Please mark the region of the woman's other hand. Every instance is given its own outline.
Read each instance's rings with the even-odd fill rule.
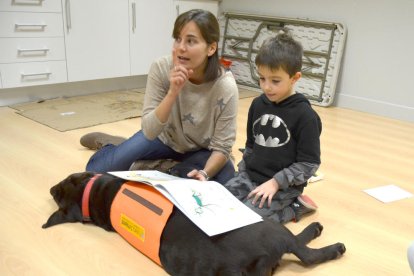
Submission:
[[[206,176],[206,175],[201,172],[200,171],[200,170],[193,169],[193,170],[188,173],[187,176],[194,179],[202,181],[206,181],[208,180]]]

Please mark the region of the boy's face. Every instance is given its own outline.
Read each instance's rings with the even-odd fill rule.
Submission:
[[[266,66],[259,66],[258,70],[260,86],[266,96],[270,101],[278,103],[295,93],[293,88],[296,81],[300,79],[302,73],[298,72],[291,78],[288,73],[282,69],[272,70]]]

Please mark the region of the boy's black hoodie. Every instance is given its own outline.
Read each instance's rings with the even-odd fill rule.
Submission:
[[[247,128],[247,136],[246,147],[252,149],[252,153],[245,158],[246,170],[252,181],[260,184],[272,178],[278,172],[297,162],[304,162],[320,164],[320,142],[319,138],[322,128],[321,121],[317,113],[313,110],[309,101],[301,94],[296,93],[279,103],[271,102],[264,94],[254,99],[249,110]]]

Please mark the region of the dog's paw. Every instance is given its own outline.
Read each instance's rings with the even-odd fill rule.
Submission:
[[[320,236],[322,232],[323,228],[322,224],[321,224],[318,222],[313,222],[311,225],[314,231],[314,238],[316,238]]]
[[[336,248],[337,256],[338,257],[339,257],[345,253],[346,249],[345,245],[342,243],[337,243],[333,246]]]

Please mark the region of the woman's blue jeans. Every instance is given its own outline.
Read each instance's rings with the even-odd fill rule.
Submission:
[[[207,161],[211,154],[211,151],[204,149],[198,151],[188,152],[183,154],[175,151],[163,143],[157,138],[153,140],[147,139],[141,130],[118,146],[110,144],[106,145],[94,154],[90,159],[86,167],[86,171],[92,171],[102,173],[110,171],[125,171],[129,169],[133,162],[137,160],[173,159],[182,162],[174,167],[175,171],[182,177],[186,177],[186,174],[193,169],[203,169]],[[222,170],[211,179],[223,184],[233,177],[235,172],[232,162],[229,159]]]

